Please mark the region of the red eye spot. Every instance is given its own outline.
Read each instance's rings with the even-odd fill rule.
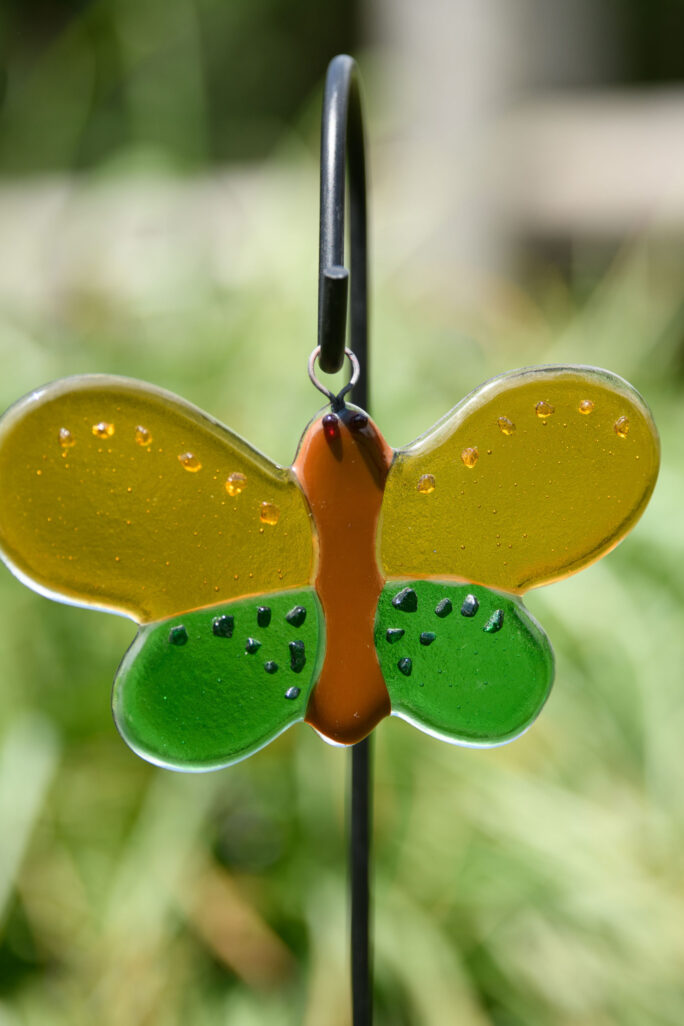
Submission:
[[[339,422],[338,417],[334,414],[330,413],[323,416],[322,423],[325,435],[328,440],[333,441],[339,437]]]

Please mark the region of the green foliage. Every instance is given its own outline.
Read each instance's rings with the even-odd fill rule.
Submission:
[[[193,169],[209,162],[261,158],[277,147],[318,85],[333,54],[353,48],[357,35],[357,3],[322,4],[315,0],[229,0],[105,0],[56,2],[33,0],[6,0],[0,13],[0,68],[4,68],[6,93],[0,100],[0,175],[96,166],[107,159],[143,159],[180,169]]]

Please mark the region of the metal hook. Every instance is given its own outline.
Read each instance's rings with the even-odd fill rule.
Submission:
[[[327,72],[323,104],[321,148],[318,335],[321,369],[326,373],[336,373],[342,367],[345,351],[347,299],[351,277],[350,321],[351,325],[350,347],[358,358],[362,372],[353,397],[364,408],[368,407],[366,370],[367,356],[367,237],[365,157],[363,119],[356,62],[348,55],[339,55],[331,61]],[[347,169],[349,188],[350,225],[350,271],[344,266],[345,190]]]

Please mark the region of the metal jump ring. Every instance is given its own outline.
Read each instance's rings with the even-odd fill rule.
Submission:
[[[344,396],[357,384],[360,374],[360,365],[358,360],[353,351],[349,348],[345,348],[344,353],[351,363],[352,372],[350,381],[342,388],[340,392],[336,395],[323,385],[316,376],[315,369],[315,364],[321,352],[321,346],[316,346],[309,357],[308,366],[308,371],[310,379],[316,388],[329,399],[334,409],[338,409],[344,406]]]

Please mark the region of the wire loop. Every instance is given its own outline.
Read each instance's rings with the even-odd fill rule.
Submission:
[[[317,346],[312,352],[309,358],[308,369],[309,376],[314,386],[328,398],[334,411],[341,410],[345,406],[344,397],[357,384],[361,370],[359,361],[353,351],[348,348],[344,348],[344,354],[349,360],[352,371],[350,381],[336,394],[324,386],[317,377],[315,371],[315,361],[321,357],[321,347]]]

